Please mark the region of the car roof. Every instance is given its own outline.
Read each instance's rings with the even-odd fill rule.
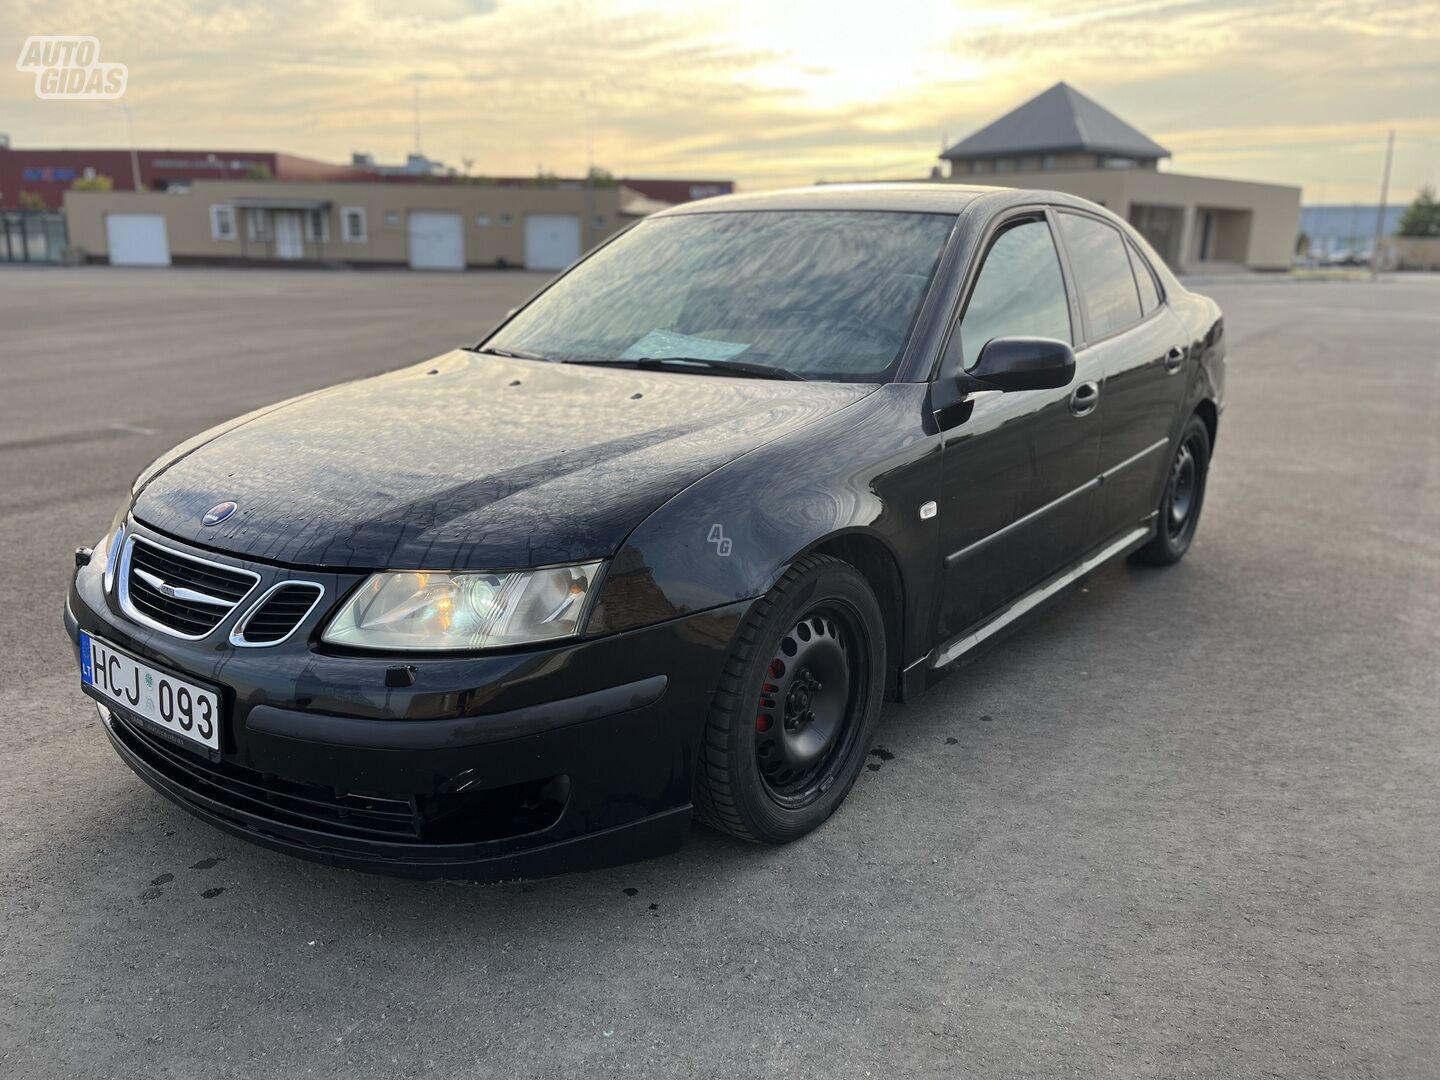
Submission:
[[[685,215],[753,211],[794,211],[827,210],[932,213],[972,216],[978,229],[995,215],[1013,208],[1040,205],[1074,208],[1102,216],[1118,226],[1144,253],[1169,290],[1184,289],[1165,263],[1135,228],[1104,206],[1071,194],[1050,190],[956,184],[942,180],[931,181],[822,184],[807,187],[713,197],[681,204],[649,216],[653,218]]]
[[[998,209],[1004,206],[1037,202],[1061,205],[1092,206],[1084,200],[1058,192],[958,184],[943,181],[914,182],[823,184],[809,187],[719,196],[682,204],[657,213],[654,217],[702,213],[785,210],[835,210],[959,214],[981,199]]]

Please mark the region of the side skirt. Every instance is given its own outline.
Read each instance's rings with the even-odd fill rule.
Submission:
[[[1126,555],[1140,547],[1153,536],[1154,520],[1153,514],[1146,524],[1135,526],[1061,573],[1021,596],[984,623],[946,642],[905,669],[901,676],[901,701],[913,700],[928,683],[984,644],[1113,559]]]

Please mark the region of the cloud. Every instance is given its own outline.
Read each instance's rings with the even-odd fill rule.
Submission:
[[[336,3],[220,0],[57,0],[37,6],[0,0],[0,44],[14,51],[28,32],[95,33],[108,57],[128,64],[137,138],[146,145],[277,149],[336,161],[362,149],[395,161],[413,146],[413,96],[419,87],[424,151],[452,162],[468,156],[488,173],[580,172],[589,156],[619,173],[733,176],[749,186],[853,177],[923,176],[933,163],[943,135],[955,140],[1062,77],[1176,151],[1172,167],[1342,188],[1372,186],[1374,168],[1355,150],[1394,122],[1415,142],[1397,160],[1397,185],[1421,183],[1436,161],[1422,140],[1440,137],[1440,65],[1428,61],[1440,48],[1433,3],[1416,0],[1102,0],[1011,0],[984,6],[903,0],[859,4],[833,0],[752,0],[682,6],[655,0],[340,0]],[[0,66],[0,102],[16,145],[116,145],[124,135],[114,111],[77,103],[37,102],[7,65]],[[1296,140],[1336,152],[1295,154]]]

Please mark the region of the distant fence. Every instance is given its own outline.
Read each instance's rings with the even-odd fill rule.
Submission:
[[[57,211],[2,210],[0,214],[0,263],[61,263],[68,240],[64,214]]]
[[[1382,240],[1382,269],[1440,271],[1440,238],[1424,238],[1392,236]]]

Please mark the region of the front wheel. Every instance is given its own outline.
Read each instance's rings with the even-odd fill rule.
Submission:
[[[1198,415],[1191,415],[1184,429],[1172,461],[1156,519],[1156,535],[1131,556],[1135,561],[1152,565],[1170,565],[1180,560],[1188,550],[1194,538],[1203,505],[1210,458],[1210,440],[1208,428]]]
[[[881,705],[885,666],[884,618],[866,578],[846,562],[827,556],[807,556],[797,561],[754,607],[740,631],[723,673],[705,726],[695,785],[695,805],[703,822],[754,843],[781,844],[799,838],[820,825],[842,802],[863,766]]]

